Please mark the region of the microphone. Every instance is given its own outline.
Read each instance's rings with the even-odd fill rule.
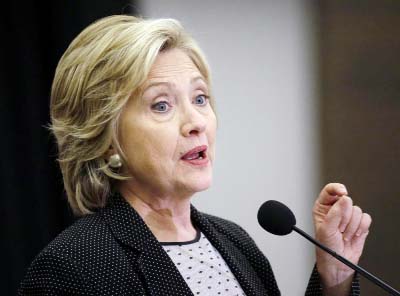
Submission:
[[[277,201],[269,200],[262,204],[258,212],[257,217],[260,226],[267,231],[273,234],[283,236],[295,231],[317,246],[331,255],[338,260],[359,273],[372,282],[392,295],[400,296],[400,292],[391,287],[380,279],[359,266],[354,264],[319,242],[300,229],[296,227],[296,219],[292,211],[285,205]]]

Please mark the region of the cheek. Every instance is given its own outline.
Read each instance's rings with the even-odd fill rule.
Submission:
[[[176,138],[174,135],[169,134],[169,136],[161,134],[157,135],[159,136],[155,135],[149,139],[148,140],[148,147],[145,147],[145,149],[149,149],[153,154],[154,159],[162,161],[164,163],[168,163],[168,161],[172,161],[175,159],[177,143]]]
[[[148,126],[147,125],[145,129],[141,129],[140,136],[135,139],[135,145],[141,152],[142,157],[144,161],[151,162],[159,162],[162,164],[168,163],[168,160],[174,160],[174,156],[176,155],[176,149],[177,145],[178,133],[171,128],[165,125],[156,125],[154,126]],[[132,147],[134,154],[135,147]]]
[[[166,176],[169,172],[173,170],[175,150],[175,146],[171,139],[158,134],[146,134],[148,136],[138,137],[131,142],[134,145],[129,145],[129,149],[126,154],[128,165],[130,171],[136,179],[146,182],[150,179],[154,181],[156,178],[158,181],[161,176]]]

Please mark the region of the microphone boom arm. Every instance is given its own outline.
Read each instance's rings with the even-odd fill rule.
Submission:
[[[335,258],[351,268],[356,271],[363,276],[374,283],[379,286],[383,289],[388,292],[392,295],[400,296],[400,292],[396,290],[377,277],[367,271],[361,267],[351,262],[325,246],[300,229],[295,226],[292,226],[292,229],[317,246],[331,255]]]

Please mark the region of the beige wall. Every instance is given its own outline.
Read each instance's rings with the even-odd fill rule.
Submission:
[[[269,199],[276,199],[287,203],[297,215],[299,226],[312,233],[311,208],[313,201],[319,190],[318,182],[319,174],[317,106],[314,95],[313,58],[313,48],[309,9],[304,1],[292,0],[226,1],[178,1],[144,0],[142,4],[142,15],[154,17],[173,17],[179,19],[198,41],[208,57],[211,65],[219,119],[219,124],[214,184],[211,189],[195,197],[195,205],[200,209],[232,220],[243,226],[252,236],[271,262],[283,295],[303,295],[312,268],[314,249],[310,243],[294,233],[285,237],[279,237],[266,233],[257,225],[256,214],[261,203]]]

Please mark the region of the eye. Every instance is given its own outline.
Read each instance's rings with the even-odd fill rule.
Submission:
[[[198,95],[195,99],[195,102],[194,103],[198,105],[203,106],[207,104],[209,97],[203,94],[202,95]]]
[[[163,101],[156,103],[151,106],[151,109],[155,111],[155,112],[162,113],[168,112],[170,106],[167,101]]]

